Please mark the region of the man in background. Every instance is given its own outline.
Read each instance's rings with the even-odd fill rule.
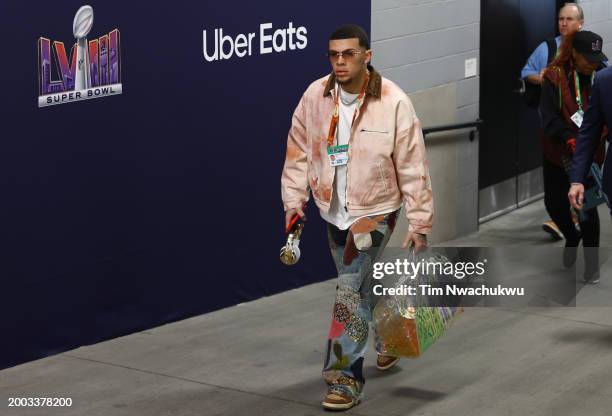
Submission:
[[[584,184],[605,127],[609,128],[607,141],[610,142],[611,137],[609,129],[612,124],[612,68],[609,67],[598,72],[595,77],[589,106],[585,114],[576,143],[576,151],[574,155],[570,177],[571,185],[568,195],[571,204],[574,208],[579,210],[583,208],[585,191]],[[603,190],[610,200],[612,196],[612,161],[609,151],[605,158],[603,174]]]

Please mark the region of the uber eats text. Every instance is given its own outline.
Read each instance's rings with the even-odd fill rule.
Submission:
[[[259,27],[259,36],[258,40],[256,32],[244,33],[240,33],[232,36],[224,32],[223,28],[217,28],[211,33],[207,30],[203,30],[203,53],[205,60],[209,62],[227,60],[234,56],[241,58],[247,56],[251,56],[255,53],[262,55],[275,52],[280,53],[293,50],[300,50],[306,48],[308,41],[307,36],[307,28],[303,26],[294,27],[293,22],[289,22],[287,28],[274,28],[272,23],[262,23]]]

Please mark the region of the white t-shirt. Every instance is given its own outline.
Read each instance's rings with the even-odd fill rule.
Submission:
[[[347,180],[347,171],[348,165],[336,166],[332,197],[329,210],[327,213],[320,211],[322,218],[342,230],[346,230],[356,221],[365,216],[350,216],[346,206]],[[336,89],[340,93],[339,106],[339,120],[336,137],[337,142],[334,145],[345,145],[349,143],[352,121],[355,110],[357,106],[359,94],[354,94],[346,92],[341,87]],[[393,211],[392,209],[376,214],[379,215]]]

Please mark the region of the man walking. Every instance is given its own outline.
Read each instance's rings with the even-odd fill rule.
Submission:
[[[371,289],[371,265],[380,255],[393,231],[402,201],[409,226],[402,247],[412,246],[419,251],[427,246],[427,234],[431,231],[433,214],[433,199],[421,127],[410,100],[398,86],[381,76],[370,64],[372,54],[367,34],[357,25],[345,25],[336,30],[329,38],[328,53],[332,69],[331,74],[313,82],[303,95],[294,113],[287,141],[287,152],[281,180],[281,188],[287,225],[296,214],[304,218],[303,210],[311,192],[322,217],[328,223],[328,243],[338,271],[338,279],[323,373],[329,388],[322,404],[326,409],[345,410],[359,403],[364,385],[363,363],[374,301]],[[396,364],[399,358],[379,355],[376,366],[383,371]]]
[[[598,72],[595,77],[589,106],[585,114],[576,143],[576,151],[573,159],[571,175],[571,185],[568,195],[571,205],[576,209],[582,209],[584,201],[584,184],[596,151],[599,145],[604,127],[612,127],[612,66]],[[612,200],[612,163],[609,152],[605,159],[603,174],[603,192]],[[608,143],[612,137],[608,131]]]
[[[521,78],[527,83],[526,90],[530,92],[534,107],[539,106],[539,93],[543,80],[543,75],[547,66],[553,61],[563,39],[566,36],[581,30],[584,23],[584,14],[582,8],[576,3],[567,3],[559,10],[558,21],[558,28],[560,35],[555,38],[544,41],[534,50],[521,72]],[[563,239],[563,234],[555,222],[550,219],[542,224],[543,230],[550,234],[553,238],[559,240]]]

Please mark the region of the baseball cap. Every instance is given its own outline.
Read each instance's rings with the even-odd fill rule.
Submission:
[[[609,60],[602,51],[603,41],[600,35],[590,31],[580,31],[575,34],[573,44],[574,49],[583,56],[584,56],[586,60],[593,63],[597,63]]]

